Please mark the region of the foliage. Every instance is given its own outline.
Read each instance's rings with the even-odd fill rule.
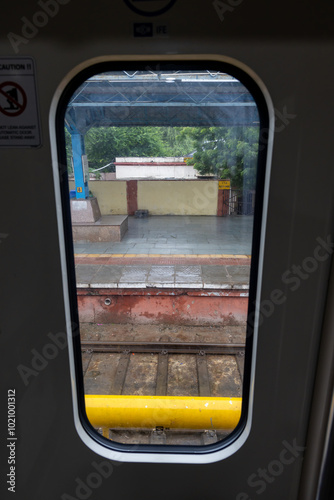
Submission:
[[[71,160],[72,152],[71,137],[69,132],[65,126],[65,138],[66,152],[66,156],[68,173],[71,174],[73,173],[72,161]]]
[[[258,144],[259,130],[254,127],[220,127],[200,128],[190,128],[181,132],[192,138],[195,144],[193,157],[186,162],[192,165],[199,171],[200,175],[212,175],[217,178],[224,179],[231,179],[233,187],[243,187],[249,189],[254,189],[258,149]]]
[[[86,152],[91,168],[96,169],[114,161],[116,157],[122,157],[129,156],[133,157],[148,156],[166,156],[166,149],[159,133],[154,127],[101,127],[99,128],[93,128],[88,131],[85,138],[85,142]],[[105,168],[104,171],[109,171]]]
[[[209,175],[222,179],[231,179],[233,187],[254,188],[257,158],[259,129],[255,127],[209,127],[205,128],[197,127],[108,127],[90,128],[85,137],[85,145],[89,163],[90,171],[97,169],[114,162],[116,157],[189,156],[193,151],[193,157],[186,162],[198,170],[200,175]],[[71,152],[70,133],[65,131],[68,167],[71,173]],[[103,172],[114,171],[114,166],[110,165]]]
[[[86,153],[88,157],[90,171],[100,168],[110,163],[114,162],[116,157],[121,157],[184,156],[193,149],[194,143],[193,139],[185,134],[181,134],[184,128],[176,127],[141,127],[107,127],[91,128],[87,133],[85,137],[85,143]],[[68,171],[72,172],[71,159],[71,141],[69,132],[65,130]],[[114,166],[112,165],[102,170],[106,172],[114,171]]]
[[[184,132],[189,128],[187,127],[161,127],[160,132],[169,156],[183,157],[186,156],[194,150],[194,139],[189,135]]]

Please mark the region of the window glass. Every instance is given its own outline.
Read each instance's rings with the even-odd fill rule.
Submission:
[[[59,129],[63,137],[62,155],[67,165],[67,182],[63,182],[63,202],[67,212],[69,285],[71,293],[72,321],[78,326],[73,333],[79,404],[86,428],[105,444],[126,449],[135,444],[154,449],[178,446],[188,450],[225,444],[241,431],[247,415],[252,345],[254,311],[262,203],[266,118],[258,91],[247,76],[227,65],[208,63],[125,64],[94,68],[73,82],[64,95],[65,107]]]

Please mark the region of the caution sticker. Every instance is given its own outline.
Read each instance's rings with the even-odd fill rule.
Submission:
[[[218,181],[219,190],[230,190],[231,188],[230,180],[222,180]]]
[[[25,57],[23,58],[0,58],[0,147],[35,147],[40,146],[41,142],[39,117],[35,79],[35,73],[34,62],[32,58]]]

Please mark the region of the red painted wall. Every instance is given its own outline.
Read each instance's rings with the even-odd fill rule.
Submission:
[[[137,180],[128,180],[130,181],[126,181],[127,191],[127,214],[130,215],[134,215],[136,210],[138,210],[137,193]]]
[[[80,322],[87,323],[125,323],[148,324],[171,324],[200,326],[211,325],[238,325],[246,322],[248,302],[248,293],[244,291],[231,291],[213,290],[207,291],[160,289],[153,290],[127,289],[78,289],[78,302]],[[110,299],[110,305],[105,304],[106,299]]]

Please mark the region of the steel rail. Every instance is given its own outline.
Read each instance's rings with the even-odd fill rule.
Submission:
[[[168,354],[172,353],[185,354],[205,354],[236,355],[241,353],[243,354],[245,349],[245,345],[241,343],[209,343],[177,342],[173,343],[167,342],[131,342],[121,341],[117,342],[105,341],[81,341],[81,349],[84,353],[85,351],[96,352],[111,352],[120,353],[125,352],[148,353],[161,353]]]

